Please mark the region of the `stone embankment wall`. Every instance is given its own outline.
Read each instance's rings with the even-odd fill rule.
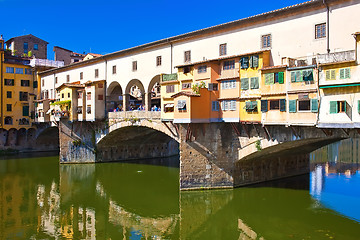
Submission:
[[[52,151],[59,151],[59,132],[57,127],[51,127],[47,124],[40,125],[40,124],[33,128],[25,129],[26,128],[17,129],[13,128],[8,130],[0,129],[0,150],[4,150],[9,149],[17,150],[21,152]]]

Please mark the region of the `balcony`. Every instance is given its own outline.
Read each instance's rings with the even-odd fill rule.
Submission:
[[[355,54],[355,50],[349,50],[351,51],[334,52],[336,53],[321,54],[316,56],[317,63],[320,64],[334,63],[341,62],[350,61],[354,61],[356,57]]]
[[[57,61],[45,59],[31,59],[30,61],[30,65],[33,67],[62,67],[64,66],[64,62],[62,61]]]

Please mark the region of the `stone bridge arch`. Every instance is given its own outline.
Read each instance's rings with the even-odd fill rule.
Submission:
[[[45,150],[59,150],[59,128],[56,126],[52,126],[44,129],[38,129],[38,131],[36,135],[34,137],[36,145],[36,148],[40,150],[42,149]]]
[[[159,121],[154,121],[142,119],[131,119],[117,122],[110,126],[107,134],[98,139],[97,144],[97,161],[103,162],[151,158],[175,156],[179,154],[179,138],[176,134],[176,130],[174,126],[172,129]]]

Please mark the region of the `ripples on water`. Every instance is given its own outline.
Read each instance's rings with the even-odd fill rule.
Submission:
[[[311,156],[311,174],[232,190],[201,191],[179,192],[179,158],[142,161],[141,163],[120,163],[69,165],[58,165],[58,156],[10,159],[0,161],[0,239],[358,239],[359,221],[359,208],[355,203],[360,201],[357,142],[353,141],[339,143],[314,152]]]

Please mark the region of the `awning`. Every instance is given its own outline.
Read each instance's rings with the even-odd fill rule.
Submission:
[[[166,104],[165,107],[165,108],[169,108],[174,107],[174,104],[172,103],[168,103],[170,104]]]
[[[186,105],[186,101],[180,101],[179,99],[177,106],[178,109],[181,109],[185,107]]]
[[[253,109],[257,108],[257,101],[250,101],[246,102],[246,104],[244,108],[244,109],[249,110],[255,110]]]

